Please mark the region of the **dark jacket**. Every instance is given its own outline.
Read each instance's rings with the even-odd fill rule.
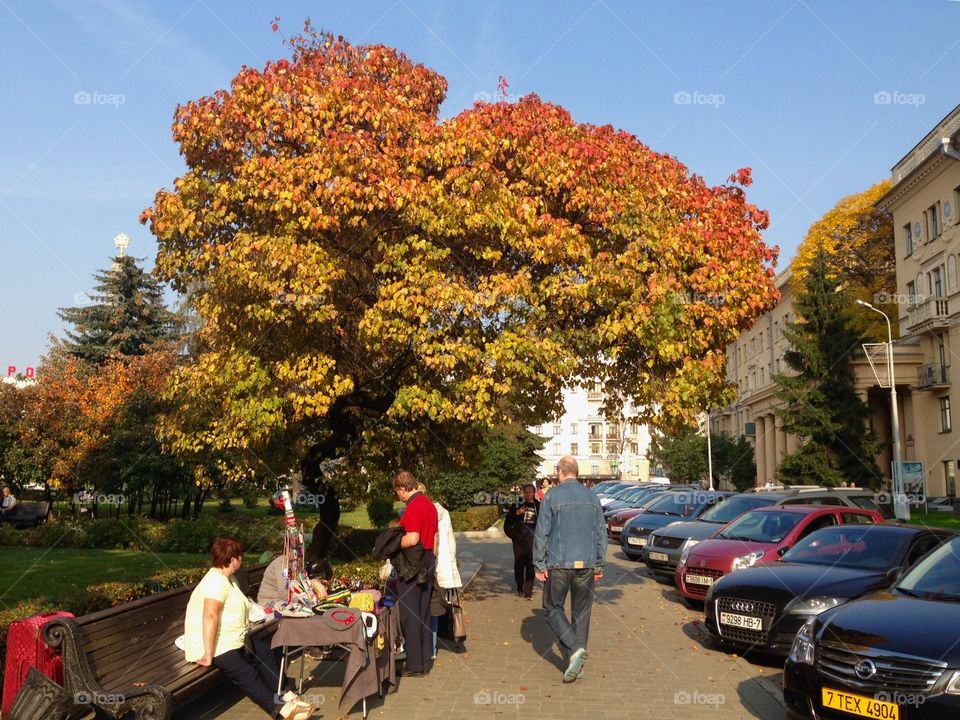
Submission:
[[[525,502],[507,508],[504,520],[504,534],[514,542],[523,541],[532,541],[536,525],[540,510],[540,501],[535,499],[531,504],[536,511],[533,524],[524,522],[524,515],[517,515],[517,510],[526,506]]]
[[[420,542],[409,548],[400,549],[401,538],[407,533],[403,527],[398,526],[385,529],[376,539],[372,554],[377,559],[384,560],[389,559],[400,577],[407,582],[427,583],[427,569],[424,559],[424,548]]]

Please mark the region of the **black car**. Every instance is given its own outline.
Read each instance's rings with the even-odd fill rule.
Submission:
[[[841,525],[816,531],[799,542],[784,555],[781,561],[769,565],[742,569],[723,577],[713,585],[707,595],[705,605],[707,630],[723,645],[786,656],[800,627],[811,617],[874,590],[888,587],[909,567],[931,550],[954,536],[951,531],[908,526],[878,525]]]
[[[941,720],[960,717],[960,538],[954,537],[921,559],[901,580],[887,590],[877,591],[811,618],[798,632],[785,665],[783,694],[788,715],[796,720],[802,718],[835,720],[859,717],[905,720]]]

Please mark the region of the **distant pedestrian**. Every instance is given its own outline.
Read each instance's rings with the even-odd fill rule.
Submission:
[[[431,619],[432,649],[431,660],[435,660],[437,655],[437,639],[440,617],[446,614],[449,603],[458,598],[462,583],[456,559],[456,542],[449,513],[440,503],[435,501],[433,504],[437,512],[438,521],[435,580],[431,597]],[[426,494],[426,488],[422,483],[418,483],[418,491]]]
[[[0,491],[2,493],[2,497],[0,497],[0,515],[5,515],[14,508],[17,503],[16,499],[12,494],[9,486],[4,485]]]
[[[544,583],[543,604],[548,623],[556,634],[568,664],[563,676],[564,682],[572,682],[582,676],[582,669],[586,656],[594,586],[602,577],[607,545],[607,535],[602,508],[596,494],[579,483],[577,462],[573,457],[565,456],[556,465],[558,483],[545,496],[541,503],[534,539],[533,553],[537,579]],[[571,620],[566,617],[565,606],[568,593],[571,597]]]
[[[535,485],[529,484],[523,487],[523,501],[516,506],[508,508],[504,523],[504,532],[512,540],[514,555],[514,568],[517,597],[522,596],[529,600],[532,598],[535,576],[535,569],[533,563],[533,547],[534,535],[540,510],[540,501],[535,498]]]

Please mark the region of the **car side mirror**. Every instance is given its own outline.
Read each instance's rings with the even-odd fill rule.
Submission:
[[[790,549],[787,547],[782,547],[777,550],[777,554],[779,557],[783,557],[783,555]]]
[[[886,573],[886,578],[890,583],[894,583],[900,579],[904,573],[904,569],[898,566],[889,569]]]

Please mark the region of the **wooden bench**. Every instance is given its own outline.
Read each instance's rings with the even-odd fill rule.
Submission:
[[[50,502],[19,502],[12,508],[4,513],[0,513],[0,523],[7,523],[12,524],[16,527],[30,527],[38,525],[48,519],[51,506]]]
[[[169,591],[77,618],[62,618],[51,621],[44,628],[45,640],[50,647],[59,648],[63,656],[65,690],[71,697],[89,701],[90,705],[112,717],[121,718],[131,714],[139,720],[170,720],[175,708],[186,704],[226,678],[216,667],[203,667],[185,660],[183,651],[175,646],[175,639],[183,634],[185,612],[193,586]],[[255,597],[266,563],[238,572],[237,579],[240,586]],[[273,632],[275,624],[255,629],[254,633]]]

